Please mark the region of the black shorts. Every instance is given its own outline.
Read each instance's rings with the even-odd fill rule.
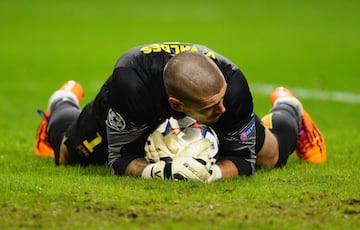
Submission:
[[[68,163],[71,164],[89,165],[90,164],[103,164],[107,163],[108,157],[108,150],[107,137],[105,131],[105,120],[102,128],[100,124],[99,124],[93,112],[93,102],[91,102],[82,110],[79,117],[69,128],[65,134],[67,138],[65,142],[69,152]]]

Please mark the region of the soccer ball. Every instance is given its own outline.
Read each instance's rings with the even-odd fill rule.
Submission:
[[[164,137],[164,141],[166,145],[171,152],[175,154],[179,152],[183,149],[188,145],[193,142],[206,138],[210,141],[211,145],[208,150],[209,157],[216,160],[218,156],[218,148],[219,142],[217,136],[215,132],[211,127],[204,124],[199,123],[195,120],[189,117],[179,119],[175,119],[171,117],[164,122],[159,126],[157,130],[161,132]],[[198,154],[198,152],[193,152],[194,155]]]

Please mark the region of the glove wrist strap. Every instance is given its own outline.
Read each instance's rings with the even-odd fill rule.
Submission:
[[[163,171],[164,173],[164,179],[167,180],[171,180],[172,178],[172,164],[170,163],[166,163],[163,170],[165,171]]]

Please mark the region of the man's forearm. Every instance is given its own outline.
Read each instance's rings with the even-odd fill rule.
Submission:
[[[127,167],[125,171],[124,176],[128,176],[139,177],[142,175],[143,170],[149,163],[143,158],[137,158],[133,160],[132,160]]]
[[[224,160],[219,162],[216,164],[220,167],[222,174],[222,178],[230,178],[235,177],[239,175],[239,173],[237,168],[233,162],[229,160]]]

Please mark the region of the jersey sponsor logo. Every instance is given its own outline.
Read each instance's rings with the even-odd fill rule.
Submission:
[[[108,113],[108,117],[106,123],[107,125],[116,130],[123,130],[125,128],[126,124],[124,119],[119,113],[115,111],[110,108]]]
[[[154,44],[143,47],[139,50],[145,54],[158,53],[163,52],[176,54],[188,51],[200,52],[199,47],[195,45],[191,44],[168,43],[167,43],[163,43],[159,44]],[[203,50],[202,52],[207,56],[213,59],[216,59],[216,56],[214,52],[210,50]]]

